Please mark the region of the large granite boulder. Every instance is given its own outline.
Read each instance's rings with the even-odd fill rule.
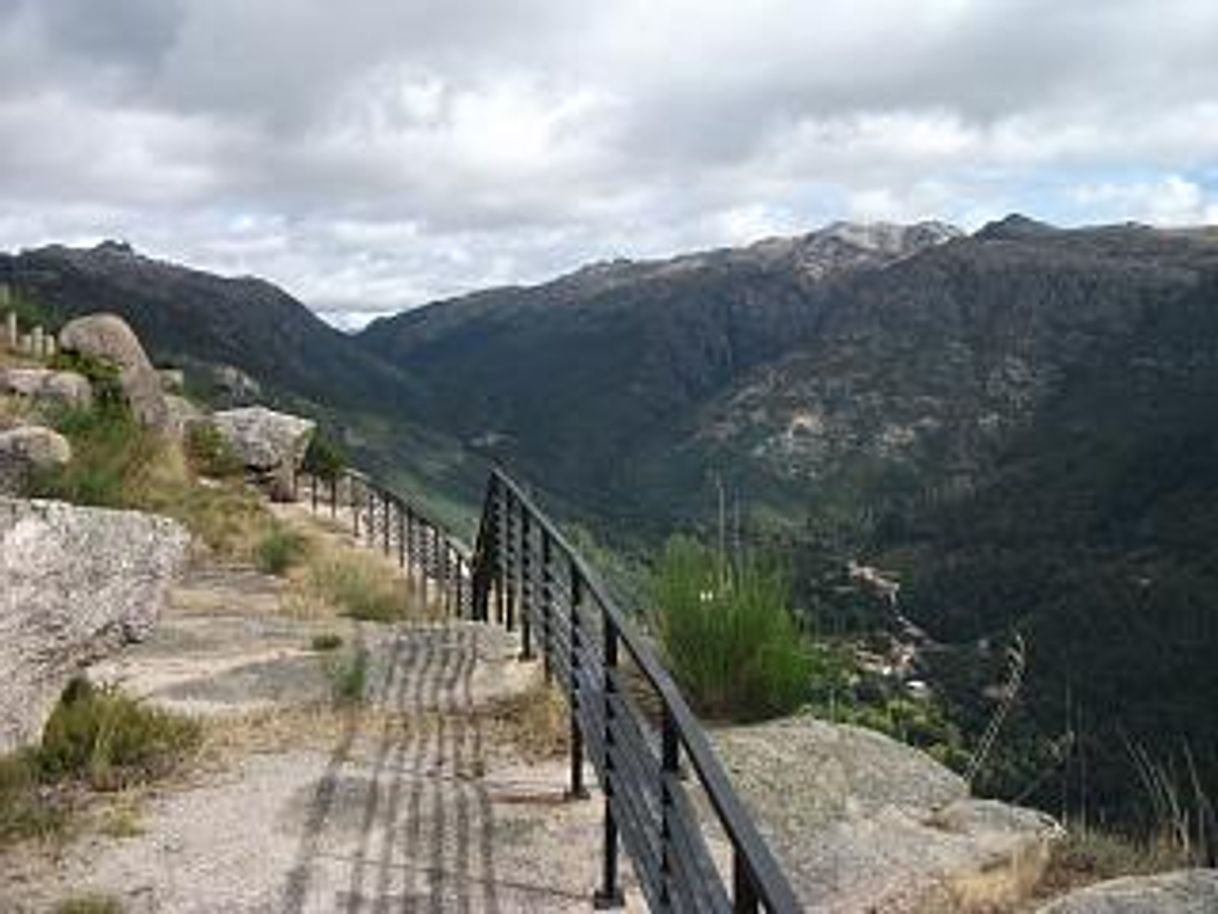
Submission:
[[[828,914],[861,914],[873,911],[897,914],[943,910],[958,912],[982,911],[1025,898],[1040,878],[1060,829],[1050,817],[1035,811],[970,797],[965,781],[922,752],[870,730],[801,716],[765,724],[719,730],[713,736],[735,785],[785,867],[805,908]]]
[[[1148,876],[1126,877],[1103,882],[1068,894],[1038,910],[1038,914],[1144,914],[1149,911],[1158,914],[1213,914],[1218,911],[1218,869],[1192,869]]]
[[[35,742],[67,683],[84,667],[115,651],[121,644],[144,637],[158,617],[170,585],[185,563],[189,536],[176,521],[141,513],[79,507],[62,503],[0,498],[0,684],[0,753]]]
[[[60,348],[109,361],[119,368],[122,389],[135,417],[144,425],[162,431],[170,431],[171,419],[165,399],[160,376],[150,362],[138,338],[125,321],[116,315],[103,313],[90,315],[72,320],[59,333]]]
[[[23,493],[36,474],[65,465],[70,461],[72,454],[70,443],[63,436],[51,429],[39,426],[19,426],[8,430],[0,431],[0,494],[17,495]]]
[[[217,412],[211,417],[214,425],[249,471],[268,487],[273,498],[287,500],[292,498],[294,478],[309,446],[316,428],[316,423],[308,419],[274,411],[262,406],[253,406]]]
[[[79,373],[37,368],[11,368],[0,373],[0,393],[14,394],[54,405],[82,408],[88,408],[92,402],[92,389],[87,379]]]

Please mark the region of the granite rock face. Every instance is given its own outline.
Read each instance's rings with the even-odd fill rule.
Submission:
[[[1040,909],[1038,914],[1144,914],[1149,911],[1158,914],[1211,914],[1218,911],[1218,869],[1194,869],[1147,876],[1119,878],[1094,885],[1071,893]]]
[[[754,726],[725,729],[714,733],[716,744],[739,792],[780,860],[805,908],[828,914],[861,914],[873,911],[901,914],[939,910],[968,912],[1023,899],[1039,879],[1060,829],[1053,820],[1039,812],[970,797],[964,780],[920,751],[867,729],[799,717]]]
[[[312,439],[316,426],[312,420],[274,411],[262,406],[254,406],[218,412],[211,418],[215,426],[244,465],[267,485],[273,498],[286,501],[292,497],[292,482]]]
[[[176,521],[136,512],[87,508],[56,502],[0,498],[0,683],[0,754],[36,741],[66,684],[84,667],[108,655],[127,642],[143,638],[157,619],[171,584],[185,564],[189,536]]]
[[[73,453],[68,440],[53,430],[39,426],[20,426],[0,432],[0,494],[23,494],[34,475],[39,472],[68,464]]]
[[[88,408],[92,402],[92,389],[87,379],[79,373],[37,368],[12,368],[0,374],[0,393],[16,394],[37,401],[78,408]]]
[[[123,392],[135,416],[143,425],[162,431],[171,430],[171,420],[160,377],[148,358],[137,336],[123,319],[114,314],[91,314],[72,320],[60,331],[59,340],[62,348],[111,362],[118,366]]]

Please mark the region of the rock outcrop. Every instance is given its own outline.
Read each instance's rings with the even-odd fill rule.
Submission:
[[[185,562],[189,536],[176,521],[140,513],[79,507],[62,503],[0,498],[0,684],[0,754],[37,740],[66,683],[85,666],[109,654],[124,643],[144,637],[158,617],[169,586]]]
[[[1037,914],[1147,914],[1212,914],[1218,910],[1218,869],[1194,869],[1154,875],[1114,879],[1073,892],[1040,909]]]
[[[261,405],[217,412],[212,418],[213,423],[248,470],[267,486],[272,497],[278,500],[289,500],[292,496],[294,476],[304,458],[317,424],[311,420],[271,410]]]
[[[68,440],[54,430],[39,426],[20,426],[0,432],[0,494],[20,495],[25,491],[33,476],[39,472],[68,464],[73,454]]]
[[[61,348],[112,362],[119,367],[122,389],[135,417],[145,426],[164,431],[171,431],[171,420],[160,377],[148,358],[137,336],[123,319],[115,315],[102,313],[85,316],[71,321],[60,332],[59,339]]]
[[[860,914],[872,911],[900,914],[933,910],[972,911],[1024,898],[1039,878],[1060,829],[1052,819],[1039,812],[970,797],[964,780],[923,753],[870,730],[801,717],[754,726],[717,731],[715,741],[738,789],[784,865],[805,908],[828,914]]]
[[[92,390],[87,378],[75,372],[35,368],[11,368],[0,374],[0,393],[14,394],[42,402],[86,409],[92,402]]]

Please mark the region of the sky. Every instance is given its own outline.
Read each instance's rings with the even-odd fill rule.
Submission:
[[[1133,220],[1162,225],[1218,223],[1218,1],[1196,0],[596,0],[0,0],[0,249],[123,238],[143,253],[225,273],[261,275],[283,286],[335,325],[354,328],[375,316],[490,285],[545,280],[589,261],[659,256],[809,231],[832,220],[945,220],[970,230],[1015,210],[1062,225]]]

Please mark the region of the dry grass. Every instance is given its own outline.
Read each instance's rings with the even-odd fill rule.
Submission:
[[[487,711],[495,742],[511,744],[526,761],[535,762],[563,757],[570,751],[570,712],[560,691],[539,677],[527,689],[517,694],[496,700]]]
[[[395,563],[376,552],[345,544],[331,537],[313,539],[307,552],[307,560],[290,574],[288,591],[284,598],[285,609],[292,615],[301,618],[323,618],[338,614],[357,619],[377,622],[418,621],[433,621],[439,617],[437,608],[425,603],[402,576]]]
[[[24,398],[5,395],[0,395],[0,431],[10,428],[28,421],[37,415],[32,404]]]

